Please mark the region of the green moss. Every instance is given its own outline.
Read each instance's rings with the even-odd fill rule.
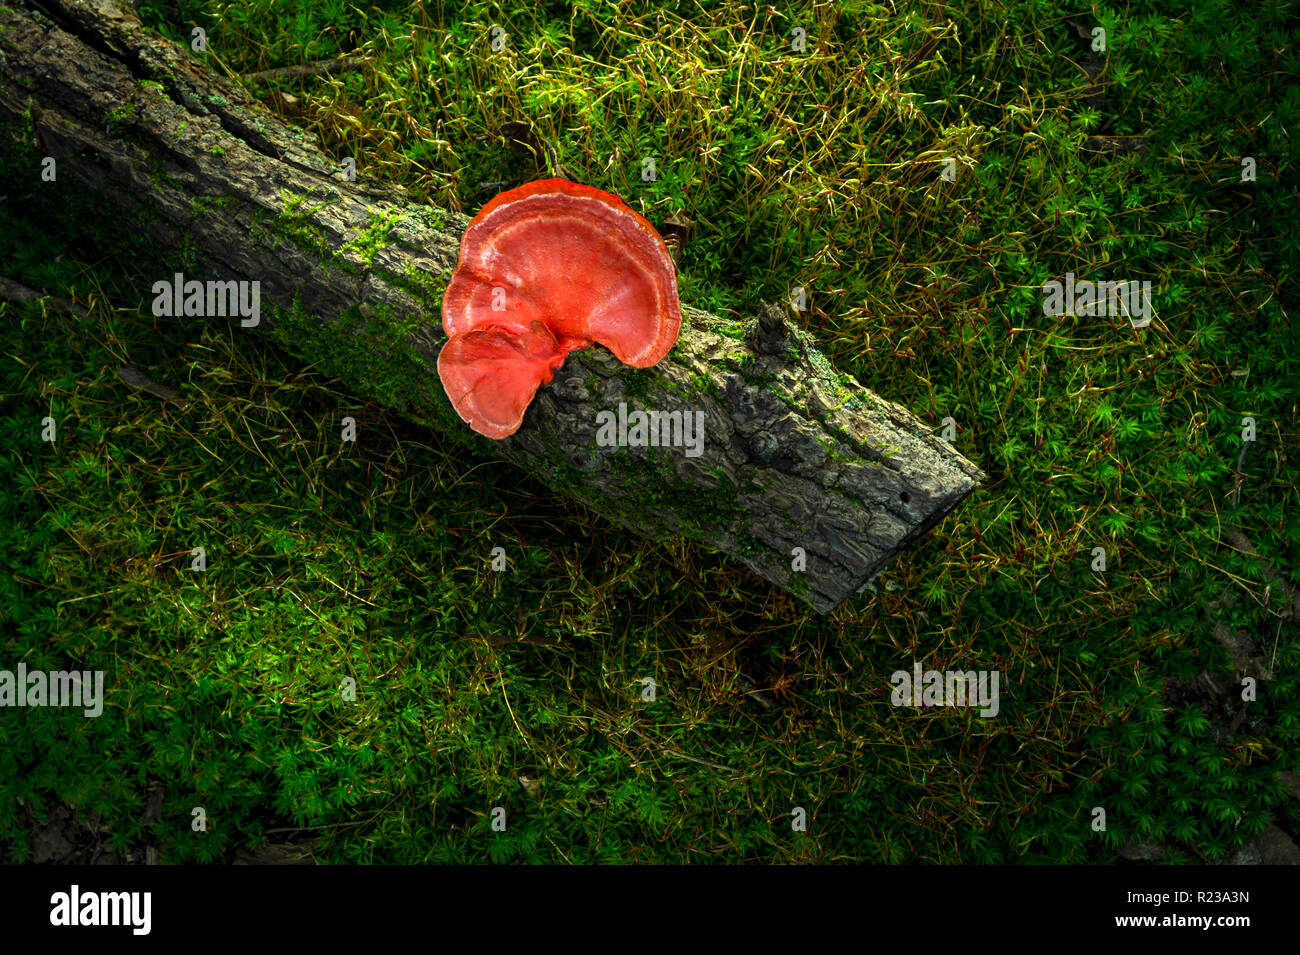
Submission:
[[[151,155],[148,160],[151,168],[151,182],[160,191],[178,188],[179,184],[166,172],[160,159]]]
[[[796,572],[791,574],[786,585],[787,589],[797,598],[801,600],[807,600],[809,595],[809,590],[806,577],[800,572]]]
[[[809,344],[806,348],[807,360],[819,374],[829,381],[836,380],[838,372],[819,350]],[[799,337],[807,343],[807,339],[805,333],[799,332]],[[799,349],[795,349],[794,354],[799,355]]]
[[[197,250],[190,232],[186,232],[181,235],[178,247],[178,255],[183,272],[197,271],[199,267],[199,259]]]
[[[450,271],[445,271],[437,276],[422,271],[408,264],[404,273],[400,275],[388,272],[382,273],[386,281],[405,290],[419,301],[431,313],[437,311],[442,295],[450,278]]]
[[[358,236],[340,247],[337,254],[341,255],[350,252],[355,252],[368,270],[371,266],[375,255],[390,242],[389,231],[405,218],[405,214],[392,208],[382,213],[369,212],[367,226],[359,232]]]
[[[737,341],[743,341],[745,337],[745,328],[744,323],[716,316],[709,321],[708,326],[709,331]]]
[[[105,114],[104,120],[107,134],[111,136],[116,136],[120,128],[135,118],[137,113],[135,103],[128,102]]]
[[[698,390],[707,394],[716,399],[720,400],[721,396],[716,380],[713,376],[704,373],[692,372],[690,376],[690,381]],[[674,389],[680,392],[680,389]],[[692,397],[687,395],[685,397]]]
[[[328,200],[314,207],[304,208],[309,196],[292,196],[282,189],[281,197],[284,201],[284,208],[272,218],[257,210],[253,210],[250,234],[254,239],[268,243],[273,249],[282,241],[288,241],[313,254],[327,267],[337,265],[347,271],[357,271],[344,262],[335,260],[330,243],[322,229],[311,221],[311,215],[334,201]]]
[[[793,399],[789,395],[782,393],[776,393],[776,397],[796,413],[803,414],[807,412],[806,406]]]
[[[751,557],[766,551],[766,548],[759,542],[751,536],[742,532],[737,536],[738,544],[738,553],[742,556],[747,557]]]
[[[443,211],[425,206],[411,205],[406,208],[405,213],[407,217],[425,227],[439,232],[445,228]]]
[[[628,366],[619,373],[624,384],[625,394],[630,398],[644,398],[650,385],[655,381],[655,373],[649,369],[639,369]]]
[[[838,449],[841,444],[832,438],[817,433],[814,437],[818,444],[826,451],[828,458],[834,461],[852,461],[857,460],[855,456],[841,453]]]
[[[374,306],[369,317],[362,316],[359,306],[353,306],[335,320],[324,324],[304,312],[297,298],[289,311],[264,304],[271,325],[270,336],[326,373],[342,379],[358,394],[371,395],[384,406],[397,410],[410,419],[448,435],[461,444],[481,452],[470,431],[452,408],[423,355],[410,344],[409,337],[421,324],[418,319],[400,321],[387,306]],[[356,339],[360,335],[367,339],[366,347],[358,347]]]
[[[226,196],[197,196],[191,202],[191,212],[194,217],[198,218],[209,212],[220,210],[232,201],[232,197]]]
[[[758,374],[752,373],[746,370],[749,365],[753,364],[753,360],[749,361],[742,361],[737,371],[741,378],[749,385],[760,388],[766,388],[775,380],[775,376],[770,373],[762,373]]]
[[[317,211],[337,201],[340,193],[332,186],[323,201],[308,206],[310,196],[291,196],[282,191],[285,208],[273,217],[253,209],[250,236],[274,248],[282,242],[289,242],[309,253],[327,270],[337,268],[347,273],[360,276],[372,270],[375,258],[381,250],[397,240],[392,231],[403,221],[416,215],[410,212],[390,209],[382,213],[370,213],[367,225],[353,238],[335,249],[322,229],[311,220]],[[380,274],[385,281],[408,292],[430,312],[435,311],[450,275],[450,270],[445,270],[437,276],[423,272],[408,263],[401,273],[384,271]]]

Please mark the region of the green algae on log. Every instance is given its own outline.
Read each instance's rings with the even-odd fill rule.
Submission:
[[[128,6],[109,0],[84,0],[75,4],[13,0],[0,10],[0,113],[30,124],[43,151],[57,160],[60,174],[119,197],[125,213],[158,242],[187,248],[195,274],[261,282],[265,329],[291,351],[464,446],[508,460],[614,522],[652,539],[685,536],[717,548],[825,614],[846,599],[956,507],[986,476],[909,412],[838,375],[809,339],[771,305],[745,326],[684,305],[682,332],[670,355],[649,369],[629,369],[601,347],[573,353],[533,401],[518,432],[499,442],[475,435],[452,410],[434,369],[443,343],[439,305],[468,217],[416,204],[400,186],[360,178],[350,183],[304,134],[283,124],[238,88],[210,75],[185,51],[146,31]],[[628,446],[638,434],[625,423],[651,411],[702,420],[704,440],[696,447]],[[623,446],[607,444],[601,430],[614,417],[627,434]]]

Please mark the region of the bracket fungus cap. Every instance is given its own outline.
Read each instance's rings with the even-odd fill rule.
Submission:
[[[457,413],[478,432],[499,439],[516,432],[537,389],[550,381],[569,353],[599,343],[632,367],[650,367],[666,356],[679,336],[681,320],[675,269],[665,243],[650,223],[612,194],[560,178],[530,183],[496,196],[471,220],[462,238],[459,261],[442,300],[443,327],[449,339],[437,358],[440,378]]]

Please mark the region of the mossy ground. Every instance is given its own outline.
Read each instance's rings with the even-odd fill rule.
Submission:
[[[585,1],[509,15],[472,3],[445,17],[404,5],[143,3],[141,13],[177,41],[199,23],[226,67],[241,73],[358,51],[375,58],[366,70],[282,85],[333,157],[356,156],[361,174],[401,181],[430,202],[468,214],[482,183],[532,174],[493,134],[505,120],[529,120],[582,179],[619,194],[656,223],[678,210],[698,222],[680,265],[683,301],[744,315],[802,285],[809,293],[803,325],[834,366],[930,421],[957,420],[957,447],[989,473],[989,483],[864,594],[824,620],[727,559],[681,542],[649,543],[593,517],[525,475],[398,417],[414,368],[368,368],[374,391],[345,391],[326,351],[314,365],[237,324],[152,318],[148,287],[184,264],[186,253],[139,244],[95,198],[37,178],[38,156],[7,133],[1,138],[0,273],[89,307],[89,318],[3,304],[2,667],[107,669],[106,714],[93,722],[62,710],[0,710],[0,849],[11,862],[30,859],[32,826],[61,802],[102,816],[117,846],[156,842],[167,861],[217,859],[284,826],[316,827],[318,857],[336,861],[1112,861],[1123,844],[1160,839],[1174,860],[1217,859],[1275,818],[1294,834],[1300,822],[1276,772],[1297,767],[1297,650],[1282,591],[1298,586],[1296,251],[1288,130],[1300,127],[1295,30],[1283,4],[1152,3],[1096,14],[1109,39],[1095,81],[1073,25],[1048,2],[948,5],[938,21],[919,5],[754,8],[708,2],[686,20],[658,5]],[[1000,716],[890,707],[888,677],[919,659],[928,667],[1001,670]],[[1042,282],[1070,269],[1083,277],[1152,279],[1157,317],[1145,330],[1108,318],[1043,316]],[[1240,708],[1240,686],[1210,621],[1251,637],[1272,673],[1231,740],[1214,736]],[[124,361],[185,394],[184,406],[125,388],[115,374]],[[1241,527],[1261,552],[1252,558],[1217,543],[1224,527]],[[1205,670],[1231,689],[1217,698],[1185,690]],[[1109,151],[1089,136],[1142,137],[1142,151]],[[1259,423],[1237,487],[1243,416]],[[153,783],[166,791],[157,822],[140,822]],[[1258,159],[1258,181],[1240,182],[1241,157]],[[188,569],[193,546],[208,548],[207,572]],[[39,441],[43,416],[59,423],[58,443]],[[357,444],[340,442],[342,417],[357,419]],[[807,29],[808,52],[789,50],[793,25]],[[192,807],[208,810],[209,832],[190,830]],[[791,832],[793,807],[809,810],[808,832]],[[490,830],[492,807],[507,808],[507,831]],[[957,158],[955,183],[938,176],[941,158]],[[489,569],[494,546],[510,557],[507,573]],[[1090,569],[1095,546],[1109,552],[1106,572]],[[657,180],[641,181],[642,158],[656,158]],[[494,24],[508,31],[505,50],[489,46]],[[1093,807],[1107,809],[1107,831],[1093,831]],[[642,678],[656,680],[657,701],[642,701]],[[357,702],[340,699],[344,679],[356,679]]]

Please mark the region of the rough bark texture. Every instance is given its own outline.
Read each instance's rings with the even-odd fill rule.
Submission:
[[[0,113],[22,121],[64,176],[111,191],[154,240],[191,251],[186,278],[260,280],[265,326],[285,344],[412,418],[521,466],[612,520],[653,539],[684,535],[720,549],[824,613],[837,606],[952,510],[985,475],[903,408],[842,377],[773,306],[744,326],[686,306],[682,335],[671,355],[650,370],[630,369],[600,347],[572,354],[551,385],[539,391],[518,434],[501,442],[478,438],[451,411],[434,369],[442,341],[439,300],[457,256],[466,216],[412,203],[403,188],[359,177],[350,183],[302,132],[282,125],[240,89],[212,77],[190,54],[145,31],[128,5],[110,0],[13,0],[0,10]],[[688,458],[681,447],[598,448],[596,413],[617,410],[621,401],[630,409],[702,411],[706,421],[702,456]],[[791,570],[794,548],[804,549],[807,569]]]

